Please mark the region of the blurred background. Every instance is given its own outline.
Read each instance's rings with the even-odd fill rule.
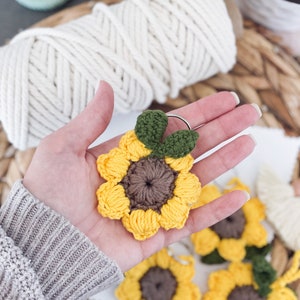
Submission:
[[[1,0],[0,3],[0,44],[2,45],[6,43],[10,39],[20,31],[29,27],[33,24],[40,21],[45,18],[57,12],[62,9],[82,3],[87,1],[81,0],[70,0],[64,5],[54,10],[45,12],[36,11],[30,10],[22,6],[13,0]]]

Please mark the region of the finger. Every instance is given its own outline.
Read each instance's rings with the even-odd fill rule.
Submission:
[[[230,142],[210,155],[201,160],[195,164],[192,169],[192,172],[198,176],[201,183],[204,185],[210,182],[227,171],[234,167],[252,153],[255,147],[256,143],[250,135],[243,135]]]
[[[101,81],[98,89],[94,97],[83,111],[61,130],[60,134],[64,135],[66,139],[66,148],[68,146],[74,150],[86,150],[93,141],[101,135],[108,125],[112,116],[114,99],[113,91],[111,87],[107,82]]]
[[[238,107],[209,122],[197,130],[199,134],[199,138],[197,142],[196,146],[192,154],[195,158],[199,156],[223,142],[229,139],[256,123],[261,116],[261,112],[259,108],[255,103],[255,105],[247,104]]]
[[[165,246],[166,246],[203,229],[211,226],[233,214],[235,212],[242,207],[249,198],[249,195],[244,191],[240,190],[236,190],[222,196],[219,198],[203,206],[193,210],[191,210],[189,217],[183,229],[179,230],[170,230],[165,233]]]
[[[261,113],[257,111],[257,108],[252,105],[244,105],[237,108],[231,112],[219,118],[222,120],[217,119],[199,129],[198,130],[200,136],[196,146],[192,153],[194,157],[197,157],[237,134],[255,123],[259,117]],[[232,150],[236,150],[232,153],[228,153],[228,158],[233,154],[235,159],[231,160],[234,166],[250,154],[256,145],[254,140],[249,136],[245,136],[243,139],[239,138],[231,144],[218,151],[218,152],[202,161],[201,165],[207,164],[212,160],[214,163],[214,157],[218,157],[219,153],[221,159],[222,153],[230,152]],[[91,150],[95,156],[106,153],[112,148],[117,146],[120,136],[118,136],[96,147]],[[244,138],[248,140],[246,144],[242,144]],[[221,169],[219,173],[216,177],[225,172]],[[212,175],[214,173],[212,169],[211,171]],[[235,151],[239,152],[235,155]],[[219,170],[219,166],[216,170]]]
[[[180,115],[188,121],[192,128],[197,127],[209,121],[214,119],[223,114],[234,109],[239,102],[238,96],[234,93],[225,91],[206,97],[181,108],[173,110],[169,113]],[[108,152],[112,148],[116,146],[121,136],[119,136],[107,141],[102,144],[97,146],[89,150],[96,156]],[[176,122],[175,118],[172,118],[172,120],[169,119],[170,126],[168,126],[168,131],[173,132],[179,129],[186,129],[185,125],[182,121]]]
[[[239,98],[234,92],[230,92],[224,91],[203,98],[190,104],[172,111],[172,114],[177,114],[187,120],[192,128],[194,129],[234,109],[239,102]],[[185,129],[183,123],[179,124],[177,121],[174,128],[169,129],[173,131],[180,129]],[[179,126],[182,128],[175,128]]]

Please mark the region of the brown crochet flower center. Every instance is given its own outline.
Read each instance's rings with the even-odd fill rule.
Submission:
[[[173,192],[175,185],[175,181],[177,177],[177,172],[173,170],[167,165],[163,159],[147,157],[136,162],[132,162],[128,170],[127,174],[123,179],[121,183],[125,190],[126,195],[130,201],[130,210],[140,209],[144,210],[151,209],[159,213],[160,213],[161,208],[169,199],[173,197]]]
[[[149,300],[171,300],[176,292],[177,284],[176,278],[174,276],[171,271],[167,269],[163,269],[159,267],[151,267],[144,275],[139,281],[142,294],[142,299]]]
[[[230,300],[265,300],[266,298],[259,295],[257,291],[251,286],[241,286],[239,287],[235,287],[233,290],[229,295],[227,299]]]
[[[239,210],[235,212],[235,213],[223,220],[211,226],[211,229],[217,233],[221,238],[231,238],[238,239],[241,237],[244,230],[245,224],[246,222],[244,214],[241,208]]]

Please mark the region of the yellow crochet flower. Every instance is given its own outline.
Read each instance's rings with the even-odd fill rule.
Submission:
[[[197,253],[202,256],[202,260],[207,263],[214,263],[226,261],[236,262],[241,261],[245,258],[247,253],[246,249],[250,247],[262,248],[267,245],[267,231],[261,223],[265,218],[265,210],[264,205],[260,202],[258,198],[251,198],[242,208],[235,213],[224,220],[210,227],[191,235],[191,240]],[[213,185],[203,187],[203,192],[198,202],[199,203],[208,203],[221,196],[221,192],[216,191],[217,187]],[[237,178],[233,178],[228,184],[226,188],[223,192],[227,193],[233,190],[241,189],[250,192],[248,187]]]
[[[210,273],[208,281],[208,291],[203,295],[203,300],[213,300],[242,299],[241,295],[244,293],[249,295],[247,299],[252,299],[250,295],[255,295],[257,294],[254,280],[252,272],[252,266],[250,263],[234,262],[229,265],[228,270],[221,270]],[[241,298],[239,298],[233,294],[239,294]]]
[[[208,281],[208,291],[203,295],[203,300],[235,300],[246,299],[269,300],[297,300],[297,296],[287,285],[300,278],[299,262],[300,258],[300,251],[297,251],[294,256],[291,268],[282,276],[276,279],[276,272],[263,256],[257,256],[252,263],[232,262],[226,270],[221,270],[210,273]]]
[[[148,300],[152,299],[187,300],[196,300],[201,298],[201,294],[199,289],[192,281],[195,274],[194,260],[192,256],[180,256],[178,260],[169,255],[167,249],[164,248],[149,258],[145,260],[127,272],[123,281],[118,287],[115,292],[116,297],[120,300]]]
[[[162,111],[146,111],[138,118],[135,130],[128,131],[121,139],[118,147],[113,149],[108,153],[99,156],[97,160],[97,167],[100,175],[107,181],[97,189],[98,207],[99,213],[105,217],[121,220],[125,228],[134,235],[136,240],[144,240],[154,235],[160,227],[167,230],[173,228],[179,229],[183,227],[187,219],[192,205],[199,200],[201,192],[201,185],[197,177],[189,172],[193,165],[193,159],[189,152],[194,148],[198,135],[194,131],[186,130],[178,131],[168,136],[162,142],[162,137],[167,125],[167,117]]]

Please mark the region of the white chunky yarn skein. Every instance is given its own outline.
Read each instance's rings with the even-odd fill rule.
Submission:
[[[231,23],[223,0],[128,0],[111,6],[100,3],[95,6],[92,13],[68,23],[52,28],[30,29],[19,34],[7,46],[0,48],[0,119],[9,139],[17,148],[22,149],[36,146],[40,139],[67,123],[81,111],[92,98],[99,80],[104,79],[112,85],[115,92],[115,112],[127,112],[131,110],[141,110],[147,108],[155,98],[161,104],[167,96],[176,97],[181,88],[207,78],[219,72],[227,72],[235,64],[236,52],[235,39]]]
[[[237,4],[241,11],[245,16],[249,17],[256,22],[266,27],[276,31],[295,31],[300,29],[300,5],[292,2],[280,0],[235,0],[236,4]]]

